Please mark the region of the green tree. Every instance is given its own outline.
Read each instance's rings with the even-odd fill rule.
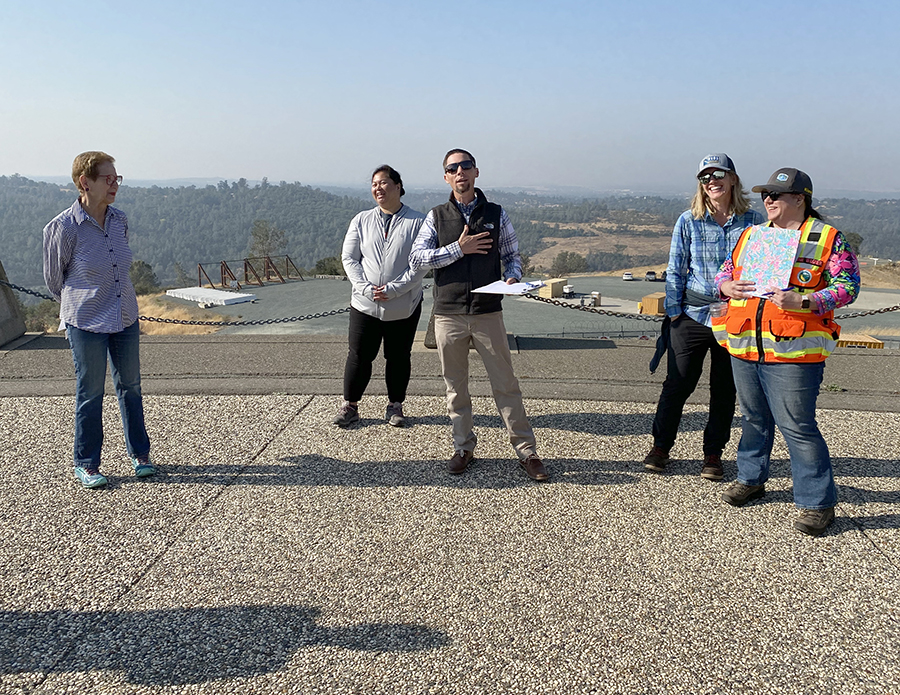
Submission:
[[[59,324],[59,320],[60,306],[58,302],[51,300],[45,300],[37,304],[26,307],[22,307],[22,315],[26,326],[26,330],[33,332],[55,332]]]
[[[194,286],[195,282],[186,272],[180,264],[176,261],[173,266],[173,270],[176,276],[176,284],[180,287],[187,287]]]
[[[860,253],[860,249],[863,239],[858,233],[852,232],[843,232],[845,238],[847,242],[850,246],[854,253],[858,255]]]
[[[159,282],[151,266],[143,261],[139,260],[133,262],[130,269],[130,277],[137,295],[151,294],[159,291],[160,287]]]
[[[534,276],[535,269],[534,265],[531,261],[530,255],[526,253],[520,253],[521,264],[522,270],[522,278]]]
[[[550,270],[551,275],[555,277],[560,277],[568,275],[587,271],[587,265],[585,257],[577,253],[573,252],[563,251],[558,254],[554,260]]]
[[[247,257],[260,257],[284,254],[287,245],[286,232],[277,228],[266,220],[256,220],[253,224],[247,248]]]
[[[340,257],[336,256],[323,258],[316,261],[315,270],[315,274],[320,275],[345,275],[344,269]]]

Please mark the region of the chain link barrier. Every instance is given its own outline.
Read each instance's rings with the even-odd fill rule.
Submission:
[[[340,309],[301,316],[270,319],[265,319],[249,321],[226,321],[222,322],[208,321],[188,320],[154,317],[149,317],[141,315],[137,318],[142,321],[151,322],[186,325],[211,326],[246,326],[269,325],[296,322],[306,320],[333,316],[349,312],[351,308],[347,307]]]
[[[328,317],[350,312],[350,307],[330,311],[293,317],[247,321],[226,321],[222,322],[189,320],[139,316],[139,320],[150,322],[205,326],[245,326],[268,325],[297,322],[311,319]],[[543,297],[533,294],[519,295],[540,302],[573,310],[618,318],[657,322],[663,321],[664,316],[618,312]],[[834,319],[839,320],[852,319],[900,311],[900,304],[889,307],[865,311],[836,314]],[[19,292],[31,295],[44,300],[56,301],[54,297],[1,280],[0,284]],[[423,289],[428,289],[432,285],[423,285]]]
[[[324,312],[292,317],[246,321],[211,321],[189,320],[142,316],[138,316],[139,320],[149,322],[186,325],[223,327],[228,326],[244,326],[267,325],[296,322],[306,320],[333,316],[349,312],[350,307]],[[0,284],[17,291],[50,301],[57,301],[54,297],[1,280]]]
[[[664,320],[664,316],[622,313],[599,309],[595,307],[577,305],[557,300],[540,297],[536,295],[526,294],[525,297],[539,301],[575,310],[623,318],[660,322]],[[900,304],[892,306],[873,310],[835,314],[835,320],[851,319],[900,311]]]
[[[532,294],[523,294],[526,298],[553,305],[584,312],[610,316],[617,318],[633,319],[654,322],[663,322],[664,316],[645,314],[637,314],[618,312],[596,308],[596,307],[580,305],[544,297]]]

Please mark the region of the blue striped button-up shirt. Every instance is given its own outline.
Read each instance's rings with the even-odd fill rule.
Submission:
[[[105,223],[102,228],[81,206],[77,200],[71,207],[54,218],[43,230],[43,263],[45,283],[51,294],[61,302],[60,317],[65,323],[86,331],[98,333],[117,333],[131,325],[138,317],[137,299],[129,275],[132,257],[127,238],[128,226],[126,215],[114,207],[107,207]]]
[[[743,230],[752,225],[762,223],[764,219],[760,213],[750,210],[742,215],[731,215],[722,228],[708,212],[705,217],[697,220],[689,210],[680,216],[674,227],[667,269],[665,307],[666,314],[673,318],[685,313],[697,322],[710,327],[709,306],[689,306],[684,302],[686,288],[708,296],[719,296],[714,280],[723,261],[729,257]]]
[[[413,245],[410,257],[410,266],[413,270],[443,268],[462,258],[464,255],[457,240],[446,246],[439,246],[438,234],[435,226],[433,211],[429,211]],[[499,236],[499,251],[504,271],[504,280],[513,279],[520,280],[522,273],[521,262],[516,234],[505,210],[501,209]],[[455,201],[467,224],[476,206],[477,197],[468,206]]]

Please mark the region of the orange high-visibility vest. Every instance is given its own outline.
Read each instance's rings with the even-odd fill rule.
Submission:
[[[833,319],[833,312],[817,315],[810,309],[784,310],[765,298],[754,297],[746,299],[731,299],[725,316],[711,319],[716,340],[733,356],[750,361],[802,363],[823,361],[835,348],[841,327]],[[824,271],[832,253],[837,229],[811,217],[803,223],[797,252],[790,278],[791,288],[801,294],[809,294],[827,286]],[[753,226],[743,232],[731,254],[734,267],[733,280],[740,280],[745,252]]]

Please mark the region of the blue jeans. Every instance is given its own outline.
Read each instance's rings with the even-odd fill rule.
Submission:
[[[102,420],[102,409],[105,385],[107,358],[111,366],[111,373],[117,396],[124,429],[126,446],[129,456],[141,456],[149,453],[150,443],[145,427],[140,378],[139,347],[139,325],[136,320],[132,325],[120,332],[111,334],[88,332],[67,324],[67,337],[72,350],[76,376],[76,401],[74,455],[74,465],[86,468],[98,468],[103,441]]]
[[[758,363],[732,357],[732,369],[742,413],[742,434],[737,453],[738,481],[748,485],[761,485],[769,479],[770,457],[777,424],[789,448],[795,503],[799,508],[820,509],[836,506],[837,495],[829,452],[815,420],[816,402],[824,371],[824,363]]]

